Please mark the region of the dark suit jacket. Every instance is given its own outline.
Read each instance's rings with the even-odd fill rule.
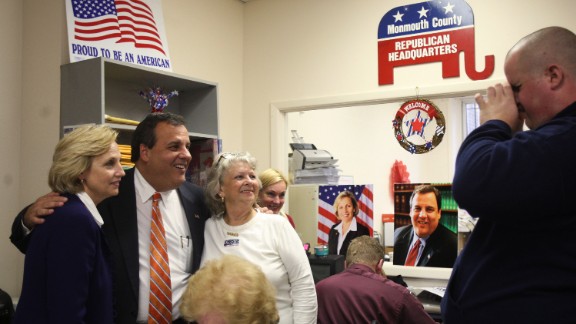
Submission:
[[[120,184],[119,195],[105,200],[97,206],[104,220],[103,230],[113,256],[114,295],[115,299],[116,323],[135,323],[138,311],[139,279],[139,260],[135,188],[134,183],[134,169],[129,169]],[[199,268],[204,244],[204,223],[211,216],[205,202],[202,188],[185,181],[177,190],[184,209],[190,230],[193,246],[193,273]],[[11,240],[21,251],[26,252],[27,239],[21,233],[21,217],[26,211],[22,211],[13,224]]]
[[[334,254],[346,255],[347,250],[350,243],[354,238],[365,235],[370,235],[369,229],[357,222],[357,231],[349,231],[343,243],[341,248],[340,253],[337,253],[338,242],[339,232],[335,229],[340,223],[340,222],[333,225],[329,233],[328,246],[329,250],[329,254]]]
[[[47,218],[45,223],[34,231],[34,236],[30,241],[25,261],[24,278],[21,296],[18,303],[14,323],[113,323],[113,284],[110,263],[111,256],[102,231],[87,208],[76,195],[65,194],[69,201],[63,207],[56,209],[52,217]]]
[[[449,230],[442,225],[438,225],[433,234],[427,239],[426,244],[421,257],[416,266],[438,267],[451,268],[456,260],[457,254],[457,234]],[[394,239],[394,257],[393,264],[398,265],[404,265],[412,238],[414,234],[413,225],[406,225],[395,230]]]

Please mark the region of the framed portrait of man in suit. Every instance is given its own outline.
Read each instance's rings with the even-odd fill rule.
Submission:
[[[458,252],[458,208],[452,196],[451,184],[409,183],[411,184],[394,184],[394,202],[395,206],[394,223],[394,248],[393,265],[431,267],[452,268]]]

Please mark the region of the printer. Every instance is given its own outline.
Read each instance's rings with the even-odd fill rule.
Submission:
[[[302,143],[291,143],[290,145],[293,151],[292,155],[291,166],[291,170],[299,170],[314,169],[324,167],[328,167],[333,166],[337,162],[328,151],[324,150],[318,150],[314,144]]]
[[[315,149],[313,150],[296,150],[293,152],[292,161],[294,170],[314,169],[322,167],[327,167],[332,166],[336,162],[328,151],[324,150],[319,150]]]
[[[328,151],[317,149],[314,144],[302,143],[291,143],[290,145],[293,151],[290,161],[290,169],[294,184],[295,183],[323,183],[334,184],[338,182],[339,175],[336,166],[337,159],[334,159]]]

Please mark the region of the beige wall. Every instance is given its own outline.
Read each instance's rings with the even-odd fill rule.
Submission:
[[[209,81],[218,83],[219,117],[219,126],[220,136],[223,140],[223,149],[231,151],[237,151],[242,149],[242,132],[243,70],[243,38],[244,4],[238,0],[163,0],[163,6],[165,23],[171,58],[173,62],[173,72]]]
[[[0,203],[1,207],[0,219],[0,288],[12,294],[20,291],[20,281],[23,259],[8,240],[13,217],[19,208],[19,194],[21,186],[21,161],[20,157],[21,147],[20,131],[22,102],[22,45],[23,5],[21,1],[13,0],[3,3],[3,8],[0,12],[0,28],[3,32],[0,38],[3,44],[0,48],[0,97],[3,98],[0,113],[0,151],[3,155],[0,159]]]
[[[296,101],[343,96],[361,96],[390,98],[413,93],[415,86],[419,86],[421,96],[484,87],[487,83],[472,83],[466,77],[442,80],[439,63],[396,69],[394,85],[381,87],[377,86],[376,35],[379,20],[389,9],[408,3],[403,1],[361,0],[252,0],[246,4],[236,0],[164,0],[163,4],[168,42],[175,73],[219,83],[220,134],[226,150],[249,150],[259,159],[259,170],[270,166],[272,160],[270,104],[279,101]],[[0,143],[4,156],[0,161],[0,190],[3,206],[0,221],[4,240],[0,247],[0,287],[15,295],[19,295],[23,257],[8,243],[9,228],[14,215],[20,208],[48,190],[46,179],[53,148],[58,139],[59,115],[59,65],[68,61],[64,1],[12,0],[4,4],[1,22],[3,28],[0,82],[4,107],[0,119]],[[492,79],[502,79],[502,60],[508,48],[521,36],[540,27],[557,24],[576,30],[572,0],[551,0],[545,2],[470,0],[476,18],[476,49],[478,58],[491,54],[496,55],[496,69]],[[483,60],[477,60],[481,69]]]

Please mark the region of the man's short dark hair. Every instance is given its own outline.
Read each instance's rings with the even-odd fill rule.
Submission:
[[[158,123],[165,122],[171,125],[176,126],[184,125],[185,121],[183,117],[179,115],[167,112],[160,113],[152,113],[146,116],[144,120],[138,124],[132,136],[131,147],[131,162],[137,162],[140,157],[140,145],[143,144],[150,149],[155,145],[156,141],[155,129]]]
[[[419,194],[434,193],[436,198],[438,210],[441,210],[441,192],[435,187],[431,185],[418,185],[414,190],[411,195],[409,203],[410,203],[410,208],[412,208],[412,206],[413,200],[416,194]]]

